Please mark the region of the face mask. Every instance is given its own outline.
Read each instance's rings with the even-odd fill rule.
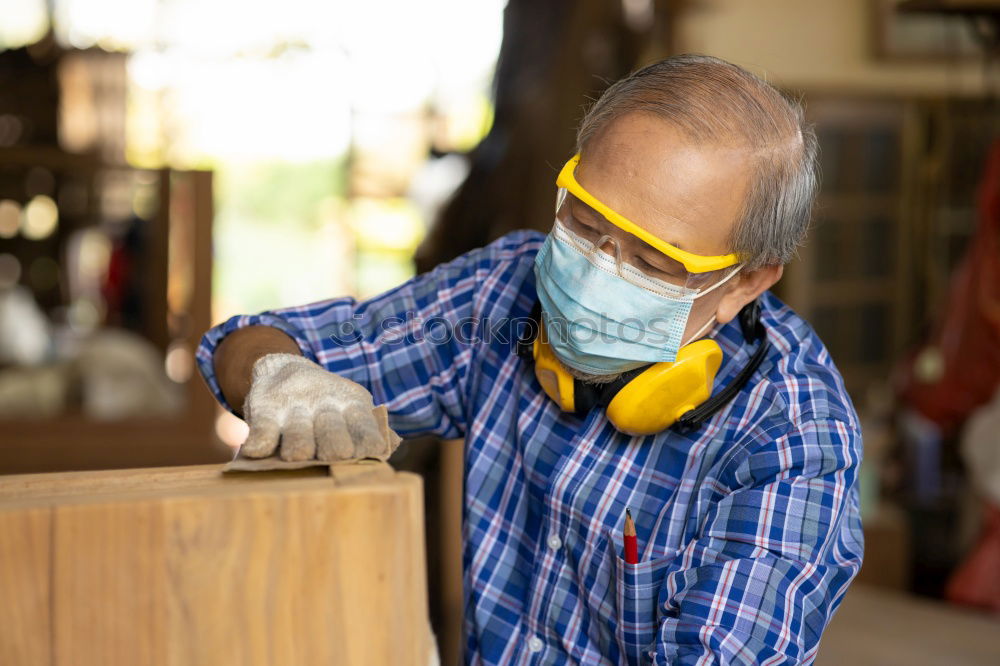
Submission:
[[[693,302],[729,280],[740,269],[739,265],[722,280],[705,291],[690,289],[653,278],[605,253],[592,243],[570,231],[557,220],[535,259],[536,283],[546,337],[559,359],[572,369],[596,375],[618,374],[654,362],[673,362],[677,355]],[[694,337],[700,335],[712,323],[711,319]]]

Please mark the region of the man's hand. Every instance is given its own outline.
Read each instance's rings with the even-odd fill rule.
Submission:
[[[243,406],[243,413],[251,430],[239,453],[247,457],[258,458],[271,456],[280,445],[280,457],[287,461],[318,459],[328,461],[371,456],[388,456],[390,444],[386,442],[372,413],[374,399],[365,388],[347,379],[330,372],[302,356],[288,353],[270,353],[261,357],[253,364],[251,385]]]

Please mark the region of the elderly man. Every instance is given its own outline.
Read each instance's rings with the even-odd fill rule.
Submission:
[[[405,438],[429,434],[465,440],[464,519],[465,659],[474,664],[800,663],[814,660],[822,632],[861,563],[862,542],[856,489],[862,442],[857,417],[827,350],[807,324],[769,292],[805,234],[816,187],[815,137],[803,122],[801,109],[758,78],[731,64],[704,56],[679,56],[646,67],[611,86],[584,117],[578,135],[578,151],[557,177],[555,221],[549,235],[517,231],[365,302],[344,298],[231,319],[207,332],[198,355],[201,370],[220,402],[246,418],[251,429],[242,450],[248,456],[333,459],[367,455],[382,445],[370,412],[373,403],[388,405],[391,426]],[[638,534],[630,553],[622,532],[627,508]]]

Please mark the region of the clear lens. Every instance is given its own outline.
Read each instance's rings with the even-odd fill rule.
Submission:
[[[557,193],[556,208],[555,208],[557,216],[566,199],[568,192],[565,188],[558,188]]]
[[[691,273],[678,261],[666,255],[642,240],[626,232],[610,222],[602,215],[564,188],[559,188],[557,196],[556,219],[569,231],[584,241],[591,249],[595,248],[603,251],[615,259],[621,276],[627,279],[629,271],[622,271],[623,264],[649,278],[688,290],[704,290],[721,280],[732,268],[700,273]]]

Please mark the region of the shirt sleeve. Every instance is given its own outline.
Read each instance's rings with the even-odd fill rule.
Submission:
[[[473,348],[479,342],[484,304],[494,300],[512,300],[511,294],[496,295],[484,282],[515,291],[531,262],[530,250],[537,249],[537,239],[519,237],[515,233],[484,248],[477,249],[370,300],[360,301],[347,297],[248,315],[235,316],[209,330],[203,337],[196,354],[199,369],[219,403],[233,412],[222,394],[213,368],[213,354],[223,338],[235,330],[252,325],[265,325],[280,329],[296,341],[303,355],[329,370],[361,384],[372,393],[375,403],[388,406],[391,427],[404,438],[431,434],[446,438],[464,437],[466,426],[466,388],[474,359]]]
[[[729,475],[734,490],[719,502],[709,516],[699,538],[687,546],[677,559],[682,566],[666,575],[658,597],[658,638],[650,653],[655,664],[808,664],[815,658],[821,634],[861,565],[863,545],[856,484],[862,440],[857,429],[839,420],[817,420],[761,444],[735,464]]]

